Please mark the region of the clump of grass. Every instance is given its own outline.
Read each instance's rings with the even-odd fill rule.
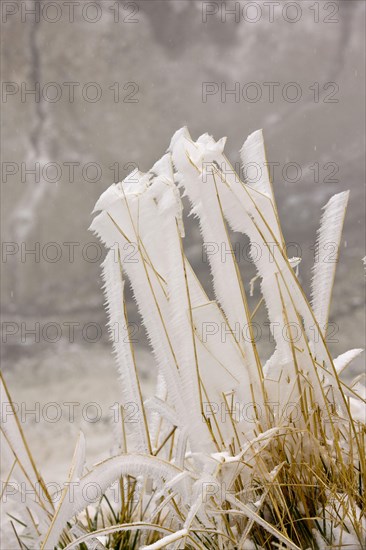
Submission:
[[[366,531],[365,466],[365,389],[359,377],[347,385],[340,375],[361,350],[351,350],[333,360],[325,340],[336,263],[327,263],[329,242],[338,247],[349,193],[341,193],[332,197],[324,209],[317,241],[317,261],[314,267],[311,304],[302,290],[294,269],[301,259],[288,257],[266,164],[262,133],[257,131],[247,139],[241,152],[243,163],[255,163],[263,169],[257,182],[242,183],[222,151],[226,140],[215,141],[206,134],[194,142],[185,128],[174,135],[169,151],[146,175],[136,171],[123,182],[112,186],[99,199],[92,228],[109,250],[103,268],[107,308],[112,328],[118,323],[120,338],[113,343],[121,382],[121,431],[117,454],[85,471],[85,441],[81,434],[61,500],[55,504],[36,468],[15,413],[2,422],[2,435],[10,466],[4,490],[16,479],[25,508],[15,533],[21,548],[112,549],[137,548],[288,549],[364,548]],[[129,335],[124,290],[126,276],[130,282],[159,369],[155,396],[143,400],[133,346]],[[182,205],[178,188],[183,190],[199,220],[203,241],[229,254],[208,254],[216,300],[209,300],[185,255]],[[229,237],[229,229],[248,235],[252,248],[252,258],[261,281],[257,305],[251,310]],[[265,304],[276,346],[273,355],[262,365],[260,345],[254,335],[254,319]],[[126,406],[133,402],[137,412],[133,423],[127,422]],[[11,406],[11,399],[2,379],[3,400]],[[86,494],[90,485],[100,489],[92,496]]]

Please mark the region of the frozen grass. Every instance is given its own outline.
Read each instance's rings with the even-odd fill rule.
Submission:
[[[261,131],[250,135],[241,152],[244,165],[253,162],[263,168],[257,182],[241,183],[223,152],[225,140],[216,141],[204,134],[194,143],[185,128],[174,135],[168,153],[146,174],[135,172],[122,182],[111,186],[99,199],[91,228],[110,249],[103,265],[106,299],[112,333],[119,326],[119,338],[112,339],[121,381],[121,413],[116,436],[118,453],[86,471],[84,436],[80,435],[70,473],[61,498],[56,503],[36,469],[15,412],[2,419],[2,442],[9,469],[3,492],[11,490],[23,507],[22,515],[12,520],[19,548],[116,549],[132,548],[288,549],[365,548],[365,395],[361,377],[346,385],[340,375],[360,350],[351,350],[332,360],[325,340],[336,259],[329,262],[329,242],[338,251],[348,193],[335,194],[325,207],[319,231],[317,260],[314,267],[311,306],[302,290],[294,270],[301,259],[287,257],[273,192],[265,167],[265,153]],[[230,252],[229,228],[250,236],[252,255],[261,282],[257,305],[251,312],[234,254],[208,253],[216,300],[210,301],[188,262],[183,246],[184,228],[179,188],[186,194],[198,219],[204,242],[218,245]],[[143,401],[124,299],[124,277],[129,279],[159,370],[155,396]],[[252,325],[259,308],[266,306],[277,348],[263,366]],[[6,404],[12,403],[2,379],[2,400]]]

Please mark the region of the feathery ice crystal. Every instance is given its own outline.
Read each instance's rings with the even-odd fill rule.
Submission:
[[[110,325],[129,326],[124,295],[125,278],[129,280],[158,368],[156,395],[143,400],[132,344],[124,337],[113,343],[121,382],[121,407],[133,401],[137,406],[137,423],[123,422],[117,454],[85,471],[85,441],[81,433],[62,498],[55,504],[33,462],[15,413],[2,422],[3,449],[12,469],[9,478],[20,481],[23,492],[14,496],[24,505],[22,520],[27,526],[19,536],[26,548],[114,548],[191,548],[234,549],[287,548],[291,549],[364,548],[366,532],[365,469],[365,389],[359,378],[347,385],[339,375],[362,350],[351,350],[332,360],[325,339],[336,263],[326,263],[327,243],[339,244],[349,192],[334,195],[325,206],[318,235],[318,256],[313,272],[311,305],[307,299],[294,270],[300,258],[288,259],[268,172],[263,171],[255,184],[242,183],[223,153],[225,138],[217,141],[205,133],[195,143],[185,128],[175,133],[168,151],[146,174],[136,171],[120,183],[110,186],[97,201],[92,228],[109,250],[102,266]],[[259,306],[250,310],[234,254],[208,254],[216,301],[209,300],[184,253],[184,230],[181,191],[188,197],[205,243],[219,243],[230,251],[229,229],[245,234],[261,253],[251,254],[261,282]],[[264,303],[276,343],[272,356],[263,364],[253,331],[253,318]],[[266,166],[262,133],[258,130],[247,139],[241,151],[242,162]],[[84,490],[91,482],[101,488],[93,504]],[[116,479],[119,483],[118,499],[110,499],[108,491]],[[2,379],[2,401],[12,402]],[[224,327],[225,339],[220,336],[224,330],[207,332],[207,326]],[[247,326],[246,337],[232,328]],[[242,414],[250,404],[251,415]]]

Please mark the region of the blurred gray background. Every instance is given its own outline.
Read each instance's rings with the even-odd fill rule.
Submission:
[[[301,247],[300,279],[308,292],[315,237],[322,207],[332,194],[349,188],[351,192],[334,291],[331,321],[335,323],[332,349],[335,354],[363,345],[365,326],[364,304],[365,166],[365,73],[364,1],[314,2],[236,2],[208,2],[177,0],[58,2],[37,2],[2,2],[2,183],[2,352],[3,366],[14,400],[36,410],[48,402],[80,402],[76,422],[70,423],[64,414],[58,423],[25,414],[31,447],[48,475],[64,477],[80,425],[88,434],[90,460],[110,451],[109,408],[117,399],[119,390],[105,324],[100,268],[102,250],[88,230],[96,198],[114,181],[122,180],[135,165],[145,172],[164,153],[175,130],[186,124],[194,138],[207,131],[217,139],[228,135],[226,151],[233,163],[239,162],[239,150],[248,134],[263,127],[269,162],[275,163],[273,181],[285,238]],[[187,223],[186,250],[203,283],[210,289],[207,265],[203,262],[198,225],[190,218]],[[146,392],[154,376],[154,365],[147,352],[143,330],[138,329],[138,358]],[[80,412],[83,403],[99,402],[104,418],[92,425]],[[246,258],[239,261],[247,289],[254,270]],[[131,320],[140,323],[132,303]],[[36,3],[39,19],[30,13]],[[28,173],[39,163],[39,174]],[[233,241],[246,245],[239,235]],[[224,93],[236,88],[237,94]],[[37,254],[24,253],[32,248]]]

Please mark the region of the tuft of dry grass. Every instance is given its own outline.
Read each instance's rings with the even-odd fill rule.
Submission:
[[[326,265],[320,249],[320,265],[314,267],[313,298],[311,305],[302,291],[294,269],[299,259],[288,259],[268,173],[255,186],[240,181],[223,153],[224,140],[216,142],[206,134],[194,142],[185,129],[174,135],[169,153],[147,174],[137,173],[106,191],[95,208],[101,211],[91,226],[109,249],[103,268],[107,306],[111,324],[129,327],[123,292],[125,277],[129,278],[159,366],[159,381],[155,397],[143,400],[132,342],[127,338],[113,343],[122,384],[119,453],[85,472],[84,438],[81,434],[61,500],[56,504],[36,468],[3,378],[1,378],[2,400],[13,408],[9,419],[2,419],[1,434],[10,466],[3,492],[15,481],[25,503],[21,518],[13,518],[14,533],[20,548],[105,549],[169,548],[208,549],[361,549],[366,547],[366,506],[365,391],[359,378],[346,385],[340,374],[360,350],[353,350],[333,360],[325,340],[335,265]],[[209,258],[217,301],[210,301],[191,268],[184,251],[182,207],[176,184],[183,188],[198,216],[204,241],[231,247],[228,228],[245,233],[263,254],[254,260],[261,280],[261,295],[251,312],[234,254],[224,262],[213,255]],[[277,336],[275,353],[263,366],[253,330],[254,315],[265,302],[270,320],[287,329],[287,338]],[[331,239],[338,247],[348,194],[335,195],[326,207],[319,232],[318,247],[323,248]],[[249,137],[242,150],[243,162],[262,162],[265,158],[262,134],[257,132]],[[225,327],[225,340],[217,330],[210,341],[203,330],[204,323]],[[126,402],[137,405],[137,423],[130,423],[126,414]],[[232,330],[237,320],[245,321],[249,340]],[[125,247],[133,246],[136,262],[125,261]],[[85,492],[92,484],[99,489],[95,496],[86,498]],[[112,254],[118,242],[118,257]]]

